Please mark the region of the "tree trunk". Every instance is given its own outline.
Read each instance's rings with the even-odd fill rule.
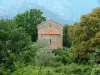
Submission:
[[[39,75],[41,74],[42,67],[42,63],[40,66],[40,68],[38,74]]]

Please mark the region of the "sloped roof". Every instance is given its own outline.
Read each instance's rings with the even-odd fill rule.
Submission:
[[[63,27],[62,25],[58,23],[51,19],[49,20],[48,20],[37,25],[38,26],[46,23],[47,22],[51,21]]]
[[[52,34],[50,35],[55,35],[53,34],[57,35],[61,34],[55,30],[47,30],[49,31],[42,32],[42,34],[48,35]]]

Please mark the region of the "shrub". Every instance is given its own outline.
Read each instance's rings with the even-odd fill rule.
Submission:
[[[60,67],[64,65],[64,64],[59,61],[60,62],[54,61],[50,61],[49,64],[49,66],[56,67]]]
[[[98,66],[95,65],[93,69],[92,70],[91,75],[100,75],[100,65]]]
[[[12,73],[10,74],[13,75],[37,75],[37,72],[34,71],[33,67],[29,66],[21,68],[20,68]]]
[[[60,67],[59,69],[59,67],[54,70],[56,73],[62,73],[63,68]]]
[[[48,70],[42,75],[55,75],[55,74],[52,70]]]
[[[63,48],[65,49],[59,49],[53,50],[53,52],[56,56],[55,60],[58,62],[59,61],[61,61],[64,65],[72,63],[74,61],[72,57],[72,55],[67,48]]]
[[[10,69],[6,69],[2,66],[0,64],[0,75],[10,75]]]
[[[62,69],[64,70],[62,70],[64,74],[70,74],[83,75],[90,75],[91,71],[92,66],[91,68],[91,66],[83,65],[73,64],[75,63],[68,65],[67,66]]]

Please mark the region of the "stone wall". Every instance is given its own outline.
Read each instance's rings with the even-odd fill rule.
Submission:
[[[43,23],[38,25],[38,40],[41,40],[46,39],[48,42],[49,47],[48,45],[48,47],[52,49],[62,48],[63,42],[63,26],[59,24],[52,20],[49,20]],[[44,35],[40,33],[44,32],[49,30],[55,30],[61,34],[59,35],[57,34],[53,35],[55,34],[49,35]],[[52,40],[50,40],[50,39],[51,39]],[[51,44],[50,42],[51,41]]]

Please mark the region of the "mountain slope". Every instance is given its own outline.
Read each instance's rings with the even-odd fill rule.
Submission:
[[[10,18],[12,18],[18,13],[20,13],[33,8],[34,10],[36,8],[41,10],[44,14],[43,15],[48,19],[46,20],[51,19],[61,24],[70,24],[74,22],[67,20],[65,20],[55,13],[41,6],[34,3],[26,2],[25,1],[20,4],[16,5],[15,4],[10,6],[10,9],[7,11],[5,8],[6,12],[5,10],[6,14],[4,13],[3,16],[4,14],[6,18],[6,15]],[[3,12],[5,11],[1,11]]]
[[[85,13],[91,12],[92,9],[96,7],[100,6],[100,0],[58,0],[60,1],[56,0],[7,0],[9,1],[5,0],[0,0],[0,17],[7,18],[5,17],[12,18],[18,13],[19,13],[23,12],[32,8],[36,8],[41,10],[44,14],[44,17],[45,15],[47,19],[52,19],[62,24],[68,24],[72,23],[76,21],[79,21],[80,17],[83,14],[87,14]]]

